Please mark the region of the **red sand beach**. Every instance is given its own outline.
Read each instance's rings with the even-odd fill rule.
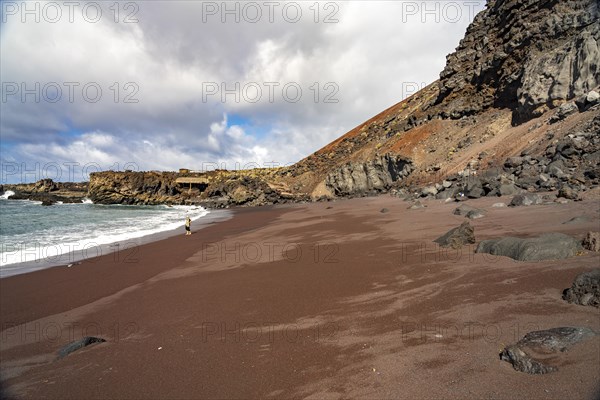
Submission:
[[[576,275],[600,265],[599,253],[587,253],[567,260],[526,262],[473,253],[474,245],[459,251],[440,249],[432,241],[465,220],[451,212],[458,204],[429,201],[424,209],[408,210],[409,203],[387,196],[323,203],[237,210],[233,218],[194,232],[144,245],[127,254],[110,254],[69,268],[61,267],[0,279],[0,372],[2,396],[9,398],[384,398],[597,399],[600,395],[600,336],[585,341],[554,360],[560,371],[544,375],[529,375],[515,371],[497,355],[505,345],[516,342],[529,331],[562,326],[586,326],[600,332],[600,309],[565,303],[561,298],[562,290],[570,286]],[[468,204],[488,210],[487,217],[471,221],[478,241],[501,236],[530,236],[545,232],[561,232],[580,238],[588,231],[600,229],[598,200],[513,208],[491,206],[508,198],[469,200]],[[107,339],[57,360],[57,351],[70,342],[89,335]],[[590,220],[570,225],[562,223],[583,214]]]

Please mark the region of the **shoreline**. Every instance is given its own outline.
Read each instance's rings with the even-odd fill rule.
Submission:
[[[424,200],[425,209],[408,210],[409,203],[387,195],[319,203],[235,209],[233,218],[209,226],[188,237],[181,235],[139,246],[139,262],[129,264],[106,255],[75,268],[56,268],[0,279],[2,367],[0,385],[8,398],[141,398],[265,398],[368,398],[523,398],[594,397],[600,394],[600,378],[595,367],[600,359],[600,341],[595,337],[569,351],[558,373],[536,376],[519,373],[497,357],[502,345],[513,343],[532,330],[563,326],[587,326],[600,333],[599,309],[568,304],[559,297],[576,275],[597,266],[598,254],[587,253],[571,259],[539,262],[517,262],[510,259],[472,254],[470,247],[459,253],[441,251],[431,241],[466,219],[451,213],[459,204]],[[466,203],[489,211],[486,217],[471,221],[478,241],[506,235],[528,236],[556,230],[579,237],[599,224],[597,201],[493,209],[492,203],[510,201],[506,198],[483,198]],[[55,356],[61,347],[85,335],[104,337],[108,342],[90,346],[58,361]],[[589,216],[589,221],[567,226],[562,223],[579,214]]]
[[[182,221],[181,226],[171,229],[155,232],[141,236],[134,237],[118,240],[108,243],[96,244],[92,246],[83,246],[85,248],[50,256],[38,257],[33,260],[1,265],[0,268],[0,279],[4,279],[11,276],[19,275],[50,268],[73,266],[80,265],[82,261],[112,254],[116,252],[124,253],[126,257],[135,253],[135,249],[141,245],[165,239],[166,238],[178,235],[178,230],[183,228],[184,224]],[[233,216],[230,210],[210,210],[206,209],[207,214],[193,219],[194,225],[204,227],[213,223],[229,219]],[[32,201],[30,200],[13,200],[16,201]],[[132,232],[133,235],[140,232]],[[24,253],[26,259],[28,253]]]
[[[194,239],[198,240],[200,234],[213,234],[216,230],[218,238],[223,233],[223,229],[218,226],[225,222],[232,221],[239,210],[233,211],[227,219],[215,221],[211,219],[198,228],[198,224],[192,224],[192,239],[184,235],[185,231],[182,230],[181,234],[168,234],[161,232],[150,236],[161,236],[140,244],[121,253],[114,251],[82,260],[70,268],[63,264],[10,276],[0,279],[0,304],[7,304],[11,296],[22,300],[27,297],[25,292],[43,292],[43,286],[61,282],[68,276],[75,275],[67,278],[75,282],[88,274],[121,272],[120,268],[130,268],[126,275],[130,280],[114,287],[121,287],[134,281],[148,276],[148,271],[143,271],[139,266],[160,253],[174,246],[178,246],[178,250],[184,250],[180,253],[170,254],[174,256],[168,262],[164,256],[159,259],[165,262],[164,270],[176,266],[192,254],[190,243],[182,244],[180,237],[190,242]],[[0,316],[0,327],[23,323],[19,319],[6,322],[6,308],[4,307],[3,312]],[[22,286],[24,290],[20,293],[6,294],[6,287]],[[93,276],[89,282],[88,289],[93,286]],[[28,281],[36,282],[34,287],[24,287],[32,284]],[[95,297],[88,295],[86,301]],[[150,273],[155,273],[158,269],[152,269]],[[35,296],[41,302],[41,296]],[[136,273],[141,273],[138,277]],[[104,296],[106,291],[102,291]]]

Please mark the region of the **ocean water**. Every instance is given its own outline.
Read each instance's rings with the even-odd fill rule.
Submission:
[[[95,205],[89,201],[79,204],[58,204],[46,207],[39,202],[23,200],[9,200],[10,191],[0,197],[0,278],[59,265],[68,266],[84,259],[120,251],[122,257],[133,256],[133,251],[126,251],[142,243],[177,234],[183,234],[185,218],[189,215],[193,222],[192,226],[194,230],[210,221],[228,218],[229,213],[225,211],[210,211],[198,206],[145,206]]]

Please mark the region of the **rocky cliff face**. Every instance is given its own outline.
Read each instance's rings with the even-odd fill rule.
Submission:
[[[301,193],[291,193],[287,187],[279,183],[276,175],[272,173],[245,173],[242,171],[228,174],[223,174],[216,179],[212,179],[206,191],[200,200],[200,203],[212,207],[243,206],[258,206],[272,204],[278,204],[290,202],[310,200],[309,197]]]
[[[88,197],[95,203],[100,204],[126,204],[130,205],[135,204],[181,204],[182,200],[179,195],[180,191],[175,181],[177,174],[173,172],[122,172],[107,171],[90,174],[89,191]]]
[[[108,171],[90,174],[89,197],[94,203],[105,204],[147,205],[166,204],[197,204],[215,208],[234,206],[254,206],[281,203],[306,199],[302,194],[297,195],[290,193],[285,185],[276,183],[276,170],[266,170],[236,171],[214,171],[203,173],[182,174],[174,172],[120,172]],[[177,179],[186,177],[201,178],[204,184],[189,186],[185,183],[177,183]]]
[[[392,185],[410,174],[411,170],[411,161],[402,157],[387,154],[365,162],[354,162],[348,163],[334,170],[326,177],[325,182],[328,189],[337,196],[343,196],[366,193],[377,192],[389,189]]]
[[[600,84],[600,9],[597,0],[489,0],[486,10],[477,15],[456,51],[447,57],[447,64],[440,75],[438,103],[444,103],[447,109],[445,115],[453,117],[476,114],[490,107],[507,108],[514,110],[513,121],[519,123],[540,115],[563,102],[586,94]]]

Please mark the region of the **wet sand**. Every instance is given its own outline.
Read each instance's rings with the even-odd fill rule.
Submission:
[[[0,279],[0,372],[2,396],[10,398],[474,398],[597,399],[600,395],[600,337],[585,341],[557,359],[558,373],[534,376],[517,372],[497,356],[504,345],[516,342],[529,331],[561,326],[587,326],[600,332],[600,309],[564,303],[560,295],[577,274],[600,265],[600,253],[587,253],[568,260],[525,262],[473,253],[475,245],[456,251],[441,249],[431,242],[465,219],[451,213],[458,204],[427,200],[425,209],[408,210],[409,203],[387,196],[311,204],[236,210],[233,218],[194,232],[191,237],[182,235],[87,261],[70,268],[61,267]],[[468,204],[488,210],[488,216],[472,221],[477,240],[509,235],[530,236],[545,232],[560,232],[579,237],[600,227],[598,198],[573,203],[511,208],[491,206],[508,198],[468,200]],[[103,337],[108,342],[92,345],[57,361],[58,349],[86,335]],[[590,220],[570,225],[562,222],[585,214]]]

